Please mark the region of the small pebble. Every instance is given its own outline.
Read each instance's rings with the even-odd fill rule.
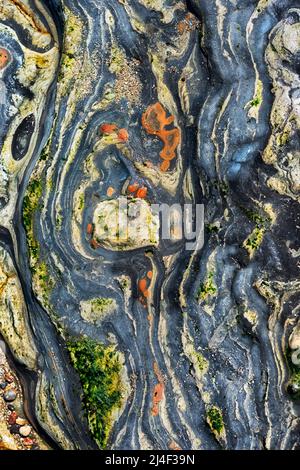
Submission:
[[[17,425],[15,424],[11,426],[10,429],[10,433],[13,434],[18,434],[19,432],[20,427]]]
[[[24,437],[28,437],[31,432],[31,426],[27,425],[20,427],[19,431],[20,435]]]
[[[10,402],[15,400],[16,398],[16,394],[15,390],[11,390],[13,389],[6,391],[3,396],[5,401]]]
[[[14,410],[9,416],[8,419],[8,423],[9,425],[13,425],[16,424],[17,418],[17,414]],[[19,424],[18,422],[17,424]]]
[[[8,404],[7,408],[9,409],[7,410],[14,411],[15,411],[15,409],[14,405],[10,404]]]
[[[7,384],[6,382],[1,382],[0,384],[0,388],[4,390],[6,388]]]
[[[18,417],[16,420],[16,423],[21,426],[27,425],[26,424],[26,420],[23,418]]]

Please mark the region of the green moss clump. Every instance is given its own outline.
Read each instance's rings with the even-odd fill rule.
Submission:
[[[79,211],[82,211],[84,207],[85,202],[84,195],[85,194],[81,194],[79,197],[79,203],[78,207]]]
[[[214,273],[210,272],[207,277],[207,278],[204,283],[201,284],[199,289],[197,293],[197,300],[199,301],[204,300],[208,297],[213,295],[216,293],[217,289],[214,283]]]
[[[213,433],[215,433],[218,435],[221,433],[224,427],[224,423],[222,414],[221,410],[217,407],[213,406],[208,409],[206,418],[209,425]]]
[[[121,366],[118,355],[115,351],[113,347],[107,347],[91,339],[82,338],[67,343],[72,363],[79,375],[83,391],[83,403],[86,410],[90,429],[93,436],[100,448],[106,448],[107,443],[112,424],[112,412],[121,406],[121,381],[120,374]]]

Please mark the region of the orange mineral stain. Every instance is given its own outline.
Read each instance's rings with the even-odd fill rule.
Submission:
[[[112,187],[108,187],[107,192],[107,196],[109,197],[113,197],[111,196],[115,193],[115,189]]]
[[[170,161],[176,157],[176,151],[181,139],[180,134],[180,130],[176,127],[170,130],[165,128],[174,122],[174,116],[167,117],[166,112],[160,103],[158,102],[148,107],[142,117],[142,125],[148,134],[154,135],[158,136],[165,146],[160,153],[160,157],[164,160],[160,167],[161,171],[165,172],[169,169]]]
[[[0,48],[0,70],[4,69],[10,61],[11,59],[10,53],[6,49],[2,48]]]
[[[147,274],[148,279],[152,279],[153,276],[153,272],[152,271],[148,271]]]

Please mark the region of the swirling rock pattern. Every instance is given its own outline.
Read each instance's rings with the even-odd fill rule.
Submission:
[[[29,372],[20,378],[29,383],[27,398],[32,404],[27,417],[52,445],[68,449],[96,448],[96,442],[92,439],[81,403],[79,379],[72,365],[65,343],[75,338],[87,337],[108,347],[119,356],[122,399],[110,412],[105,445],[117,449],[299,449],[299,369],[290,363],[291,352],[299,347],[299,258],[300,0],[110,0],[50,0],[0,0],[0,114],[1,175],[0,186],[1,259],[17,277],[14,288],[19,301],[5,300],[0,325],[2,334],[15,359],[16,371],[21,365]],[[205,204],[205,245],[189,252],[182,240],[157,240],[156,214],[151,214],[149,204]],[[133,221],[130,243],[117,243],[121,233],[111,233],[116,202],[138,200],[144,229],[141,234],[135,227],[136,213],[129,214]]]

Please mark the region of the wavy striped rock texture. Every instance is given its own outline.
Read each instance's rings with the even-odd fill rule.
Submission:
[[[300,0],[0,0],[0,331],[13,359],[12,364],[24,386],[27,417],[50,446],[66,449],[92,449],[98,446],[119,449],[299,449],[299,414],[300,368],[290,359],[300,346],[299,294],[300,84]],[[204,244],[188,251],[183,240],[163,240],[159,234],[159,217],[151,212],[150,204],[205,204]],[[115,210],[120,200],[134,206],[130,216],[131,232],[127,238],[116,232]]]

